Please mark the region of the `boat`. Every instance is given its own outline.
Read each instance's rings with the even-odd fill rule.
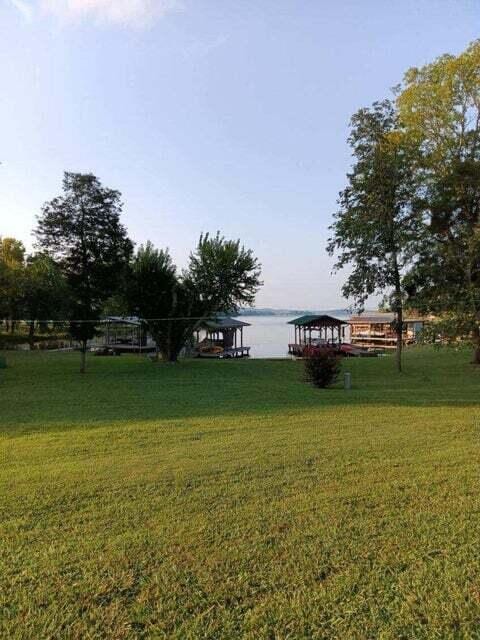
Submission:
[[[209,358],[220,358],[224,353],[224,348],[220,346],[213,345],[209,345],[205,344],[206,345],[200,345],[197,349],[198,357]]]

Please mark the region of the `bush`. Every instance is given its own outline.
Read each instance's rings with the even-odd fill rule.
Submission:
[[[35,334],[34,338],[34,342],[39,349],[52,349],[70,345],[70,337],[65,333],[60,333],[56,334],[52,333],[40,335]],[[28,335],[25,333],[15,333],[13,334],[0,332],[0,349],[10,350],[11,349],[15,349],[22,345],[28,345],[29,341]]]
[[[326,349],[312,351],[307,354],[304,361],[305,371],[305,379],[318,388],[325,388],[330,386],[336,382],[341,368],[339,356],[332,350]]]

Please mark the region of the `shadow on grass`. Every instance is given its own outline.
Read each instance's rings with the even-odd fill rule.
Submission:
[[[182,361],[175,365],[152,363],[144,357],[130,355],[117,358],[89,358],[87,375],[78,374],[79,356],[71,353],[13,353],[7,355],[9,367],[0,372],[0,432],[14,434],[110,424],[202,418],[257,416],[277,414],[287,415],[343,407],[366,405],[415,407],[464,406],[478,406],[480,370],[469,364],[469,351],[435,350],[424,347],[409,350],[405,356],[405,373],[397,374],[392,357],[343,360],[343,369],[352,373],[353,389],[345,391],[340,382],[332,389],[318,391],[304,382],[302,361],[279,360],[204,361],[200,360]]]

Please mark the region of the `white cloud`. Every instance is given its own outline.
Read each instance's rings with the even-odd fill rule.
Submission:
[[[24,0],[11,0],[11,4],[16,8],[27,22],[31,22],[33,17],[33,8],[29,3]]]
[[[52,14],[65,21],[71,21],[91,19],[98,24],[114,24],[123,26],[144,27],[148,26],[167,13],[178,7],[178,0],[40,0],[41,9]],[[24,0],[11,0],[16,3]]]

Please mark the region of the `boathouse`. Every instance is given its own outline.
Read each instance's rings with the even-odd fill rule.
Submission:
[[[244,344],[244,328],[250,326],[250,324],[227,316],[220,316],[202,322],[196,332],[196,339],[195,350],[198,357],[215,358],[231,358],[246,357],[250,355],[250,347]]]
[[[155,343],[147,331],[145,324],[139,317],[133,316],[128,317],[118,316],[107,316],[99,322],[98,331],[98,335],[90,342],[90,346],[94,351],[103,350],[110,350],[116,353],[127,353],[131,352],[144,353],[155,351],[156,348]]]
[[[302,356],[306,347],[310,346],[315,347],[328,347],[336,349],[340,349],[345,337],[345,329],[347,322],[338,318],[328,315],[305,315],[290,321],[287,323],[294,326],[294,342],[288,344],[288,353],[292,355]]]
[[[395,349],[397,337],[395,330],[395,314],[390,312],[368,312],[363,314],[351,316],[349,320],[350,332],[350,341],[354,345],[372,348]],[[403,341],[404,345],[408,345],[416,343],[428,319],[418,316],[406,316],[403,322]]]

